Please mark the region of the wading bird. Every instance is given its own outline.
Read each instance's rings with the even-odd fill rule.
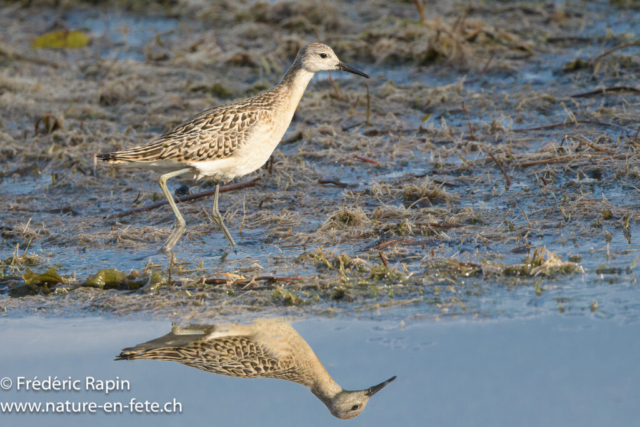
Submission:
[[[213,203],[212,216],[231,246],[235,243],[220,214],[218,204],[220,182],[228,181],[252,173],[265,164],[285,133],[308,83],[316,72],[336,70],[345,71],[368,78],[367,74],[341,62],[329,46],[319,43],[314,43],[301,48],[295,60],[277,86],[254,97],[209,109],[190,119],[144,146],[98,155],[99,159],[111,164],[153,170],[161,174],[159,184],[176,217],[174,228],[162,249],[164,253],[171,251],[184,232],[186,224],[166,186],[167,179],[188,174],[196,179],[207,176],[211,177],[217,182]]]

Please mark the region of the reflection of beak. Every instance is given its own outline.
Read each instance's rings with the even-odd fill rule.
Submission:
[[[393,377],[377,385],[370,388],[365,391],[365,394],[370,397],[377,393],[387,385],[396,379],[396,376],[393,376]]]
[[[341,62],[340,62],[336,65],[337,70],[345,71],[368,78],[370,77],[365,73],[354,68],[348,65]]]

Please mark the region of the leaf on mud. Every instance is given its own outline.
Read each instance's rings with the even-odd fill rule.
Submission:
[[[103,269],[91,277],[85,282],[84,286],[102,288],[102,289],[115,288],[127,283],[127,276],[122,272],[116,269]]]
[[[40,36],[33,41],[32,46],[34,48],[79,48],[87,46],[90,41],[89,37],[80,31],[53,31],[48,33],[47,33]]]
[[[28,268],[26,269],[26,273],[22,275],[25,285],[45,285],[50,286],[58,284],[63,282],[62,277],[57,273],[52,266],[46,273],[42,274],[35,273]]]

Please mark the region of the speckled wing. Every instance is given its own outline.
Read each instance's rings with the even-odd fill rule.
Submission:
[[[134,360],[138,359],[172,361],[212,373],[229,376],[245,378],[271,378],[282,379],[297,382],[305,382],[305,374],[296,371],[292,358],[280,359],[267,348],[254,340],[249,336],[232,336],[210,340],[197,340],[185,345],[161,347],[144,350],[139,347],[125,350],[118,356],[118,360]]]
[[[150,144],[128,150],[98,155],[100,159],[112,163],[122,163],[164,161],[186,162],[191,161],[208,161],[230,157],[249,137],[258,122],[260,111],[245,108],[235,105],[225,105],[208,110],[186,121],[158,138]]]
[[[206,341],[200,341],[191,346],[182,348],[190,357],[183,358],[180,363],[209,372],[228,376],[250,378],[278,378],[292,371],[291,360],[280,360],[265,347],[254,341],[250,337],[240,336],[236,336]]]
[[[226,108],[221,110],[215,109],[209,113],[205,113],[181,125],[160,137],[157,143],[162,144],[163,149],[158,158],[162,160],[206,161],[226,158],[232,155],[247,139],[258,120],[258,112],[254,111],[239,110],[235,108]]]

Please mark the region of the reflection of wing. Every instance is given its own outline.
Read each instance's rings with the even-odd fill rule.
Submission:
[[[117,360],[154,360],[173,361],[208,372],[229,376],[245,378],[276,378],[295,382],[308,386],[312,380],[312,375],[305,369],[295,364],[295,356],[285,334],[262,330],[254,331],[241,326],[227,331],[219,331],[213,326],[204,327],[190,326],[186,336],[175,330],[165,336],[129,349],[125,349],[117,356]],[[280,333],[286,325],[298,338],[299,336],[289,325],[282,324],[277,328]]]
[[[280,378],[292,373],[292,360],[279,360],[270,353],[267,348],[253,341],[250,337],[242,336],[236,336],[211,340],[206,342],[199,342],[194,345],[182,348],[179,357],[184,358],[180,363],[210,372],[229,376],[253,378],[260,377]]]

